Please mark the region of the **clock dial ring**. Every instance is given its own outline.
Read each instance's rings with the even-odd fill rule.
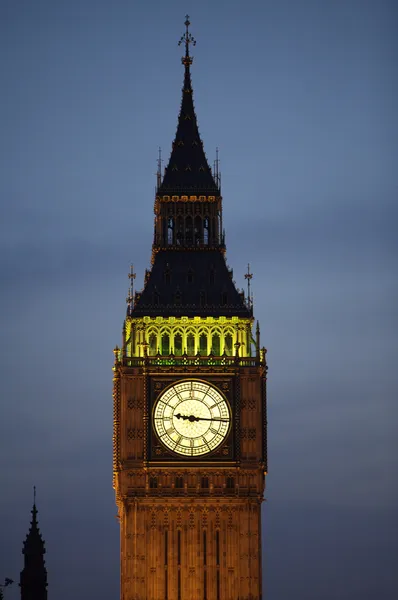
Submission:
[[[152,414],[152,424],[158,440],[170,451],[178,455],[191,458],[206,455],[215,451],[225,440],[230,432],[231,424],[231,410],[227,400],[219,389],[209,382],[195,379],[187,379],[174,382],[163,391],[154,402]]]

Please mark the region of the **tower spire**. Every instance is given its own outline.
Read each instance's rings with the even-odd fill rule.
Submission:
[[[157,190],[157,196],[184,196],[199,195],[220,197],[219,186],[213,175],[207,160],[199,133],[197,119],[194,107],[190,68],[194,59],[190,53],[190,46],[196,46],[196,41],[189,30],[190,22],[188,14],[184,22],[186,30],[177,44],[185,46],[185,52],[181,59],[184,69],[184,79],[182,91],[182,98],[176,134],[173,142],[171,155],[162,180]]]
[[[36,486],[33,487],[33,497],[32,518],[29,531],[24,542],[22,552],[24,556],[24,567],[20,575],[21,600],[47,600],[47,571],[45,565],[44,555],[46,551],[44,542],[38,526],[36,500]]]
[[[193,57],[190,56],[189,51],[189,46],[191,43],[194,47],[196,45],[196,41],[192,35],[189,31],[190,22],[189,19],[189,15],[186,15],[185,19],[186,19],[184,23],[186,27],[186,31],[179,41],[178,46],[185,42],[185,56],[182,57],[182,62],[188,70],[193,61]]]

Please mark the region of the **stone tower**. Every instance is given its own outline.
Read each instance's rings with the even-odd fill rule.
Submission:
[[[187,17],[181,42],[185,48],[182,101],[170,159],[163,175],[159,172],[154,209],[155,221],[151,268],[146,273],[143,291],[129,294],[121,348],[115,347],[114,378],[114,486],[120,524],[121,600],[259,600],[262,596],[261,542],[261,510],[267,466],[266,423],[266,350],[260,347],[260,329],[258,323],[253,337],[253,304],[250,296],[236,289],[232,272],[226,265],[219,173],[210,169],[199,133],[193,101],[190,46],[194,44]]]

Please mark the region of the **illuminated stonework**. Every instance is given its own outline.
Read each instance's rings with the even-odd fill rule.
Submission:
[[[244,319],[236,317],[190,317],[158,317],[146,317],[135,319],[130,317],[126,318],[126,333],[125,352],[127,357],[143,357],[147,351],[148,356],[160,355],[165,356],[173,355],[178,356],[186,355],[191,356],[199,355],[204,356],[231,356],[250,357],[252,353],[252,319]]]
[[[193,42],[187,17],[182,41],[185,45],[183,94],[177,130],[168,165],[163,172],[159,155],[155,207],[155,220],[151,268],[146,271],[142,291],[133,290],[135,275],[132,267],[121,346],[114,349],[113,384],[113,478],[120,528],[121,600],[259,600],[263,598],[261,557],[262,505],[267,467],[266,350],[260,346],[260,328],[258,322],[253,336],[253,302],[250,290],[252,273],[247,271],[247,295],[236,287],[232,271],[226,263],[218,156],[213,173],[209,166],[200,137],[192,98],[189,46]]]

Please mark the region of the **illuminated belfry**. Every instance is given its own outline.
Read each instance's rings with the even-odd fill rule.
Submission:
[[[114,484],[121,530],[121,600],[258,600],[262,597],[261,556],[261,504],[263,500],[266,469],[266,350],[260,347],[260,331],[258,323],[253,337],[253,304],[250,294],[250,270],[246,276],[249,286],[248,296],[235,288],[232,272],[226,265],[218,160],[214,173],[210,169],[199,134],[192,96],[190,46],[195,44],[186,17],[186,32],[180,42],[185,46],[182,98],[177,129],[168,166],[162,175],[160,157],[155,207],[155,222],[151,269],[146,272],[143,291],[133,293],[134,271],[129,274],[131,282],[121,348],[115,347],[114,380]]]

